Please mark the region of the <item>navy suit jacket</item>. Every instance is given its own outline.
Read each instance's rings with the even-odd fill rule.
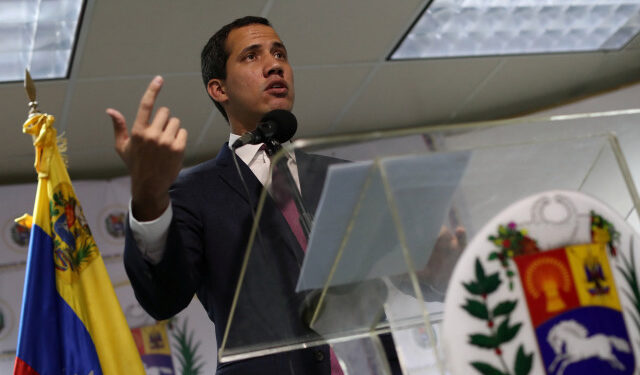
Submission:
[[[182,172],[170,190],[173,213],[165,253],[160,263],[154,265],[143,259],[129,228],[127,232],[124,257],[125,267],[139,303],[150,315],[159,320],[170,318],[186,307],[196,293],[215,326],[217,342],[220,346],[230,315],[230,311],[253,220],[251,208],[256,209],[262,186],[246,164],[239,160],[240,168],[249,190],[249,197],[242,185],[233,162],[231,152],[226,143],[216,158]],[[294,292],[304,254],[286,221],[268,196],[260,220],[260,236],[253,247],[233,321],[232,332],[228,340],[231,345],[272,342],[279,339],[303,336],[314,338],[315,334],[302,324],[299,308],[304,295]],[[223,364],[218,364],[217,374],[330,374],[328,345]],[[327,168],[336,159],[297,153],[301,191],[306,206],[312,213],[317,205]]]

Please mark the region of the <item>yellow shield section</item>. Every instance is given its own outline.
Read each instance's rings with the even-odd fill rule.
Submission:
[[[591,244],[586,244],[567,246],[565,249],[570,266],[576,289],[581,306],[602,306],[609,307],[616,310],[621,311],[620,303],[613,276],[607,256],[605,243],[593,243]]]
[[[167,333],[166,323],[160,323],[155,325],[140,327],[140,331],[144,347],[144,354],[161,354],[170,355],[171,353],[170,345]]]

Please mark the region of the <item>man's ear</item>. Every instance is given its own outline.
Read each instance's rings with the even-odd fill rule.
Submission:
[[[214,78],[209,81],[207,85],[207,91],[211,98],[217,102],[222,104],[228,100],[228,96],[227,96],[225,87],[224,86],[224,82],[220,79]]]

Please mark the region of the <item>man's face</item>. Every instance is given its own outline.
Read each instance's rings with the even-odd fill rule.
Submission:
[[[238,122],[247,130],[252,130],[263,115],[274,109],[280,109],[291,110],[294,102],[294,94],[293,73],[288,61],[286,48],[272,27],[260,24],[253,24],[232,30],[229,34],[226,43],[227,50],[230,54],[226,64],[227,74],[226,79],[221,81],[226,97],[225,108],[233,125]]]

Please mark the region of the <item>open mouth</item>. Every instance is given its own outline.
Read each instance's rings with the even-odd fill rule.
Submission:
[[[279,81],[278,81],[270,83],[266,88],[265,91],[268,93],[272,95],[279,96],[283,96],[287,95],[288,91],[288,87],[287,87],[286,83]]]

